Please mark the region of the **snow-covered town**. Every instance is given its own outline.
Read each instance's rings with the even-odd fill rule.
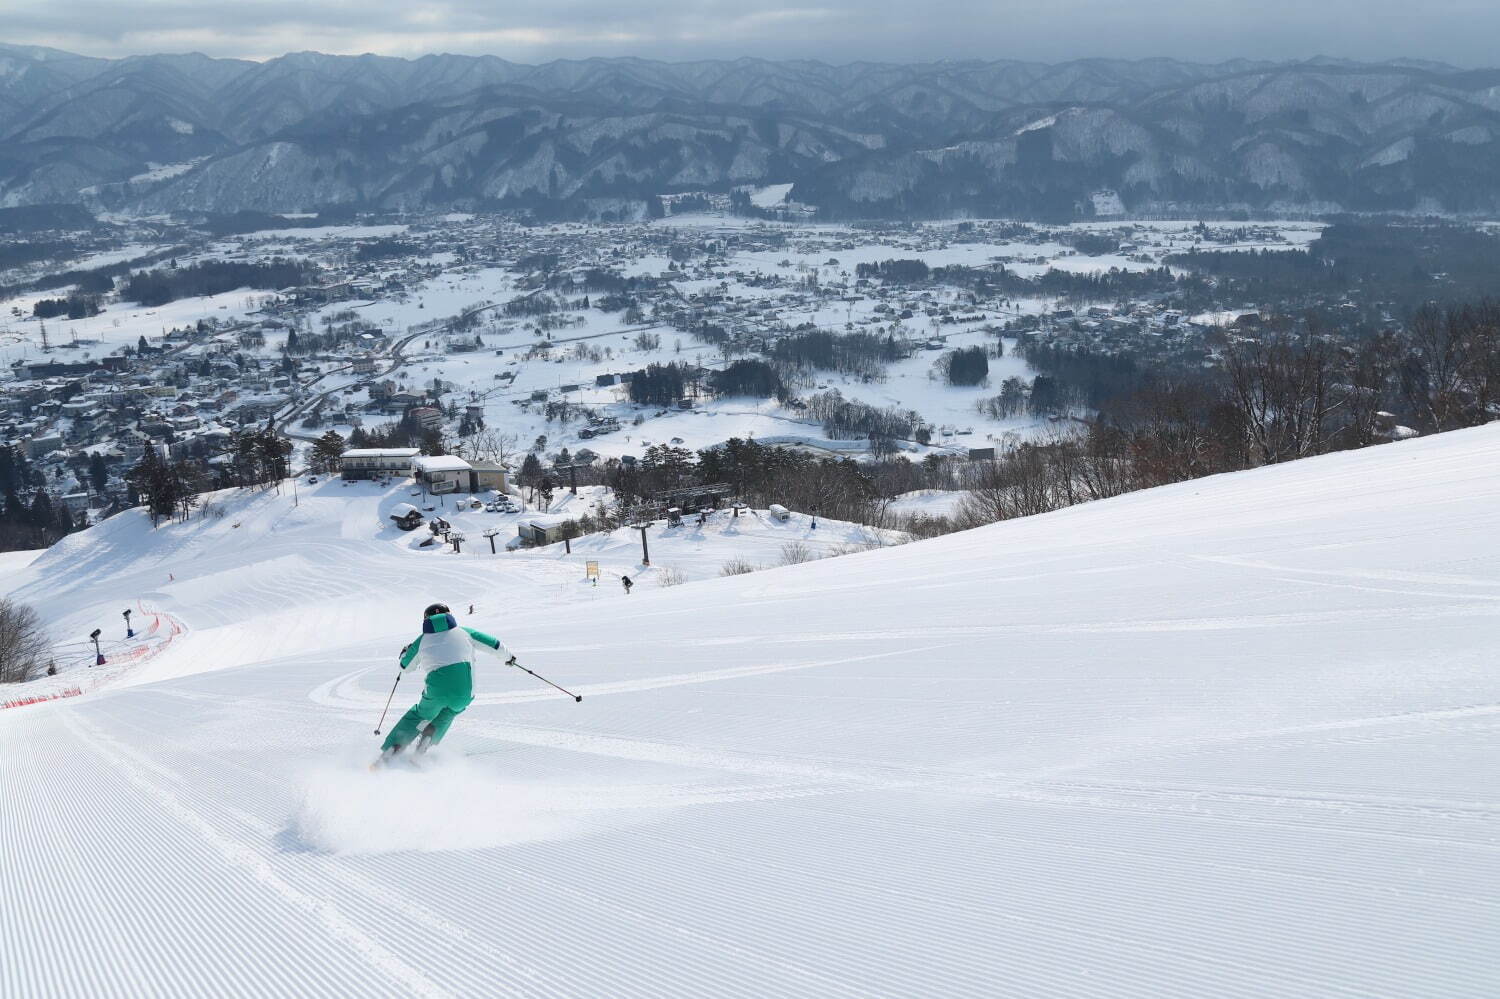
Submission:
[[[181,273],[201,262],[296,260],[305,284],[271,290],[238,289],[144,306],[117,290],[88,298],[88,316],[43,318],[37,304],[81,293],[51,290],[12,297],[1,322],[0,436],[21,449],[72,517],[97,519],[129,504],[123,473],[152,445],[199,465],[206,484],[226,484],[218,470],[236,432],[270,425],[302,445],[332,429],[346,440],[383,423],[406,420],[461,457],[513,464],[532,451],[550,465],[630,460],[655,443],[701,449],[735,437],[854,457],[884,451],[963,456],[1036,435],[1075,412],[1066,400],[1030,398],[1034,372],[1016,350],[1020,341],[1095,345],[1198,364],[1251,309],[1184,317],[1163,293],[1110,305],[1085,290],[1031,297],[877,273],[885,260],[1034,279],[1044,275],[1147,272],[1168,255],[1201,246],[1254,250],[1305,247],[1319,225],[1090,224],[1058,230],[1009,222],[856,227],[785,224],[694,213],[653,224],[528,226],[456,214],[395,224],[260,230],[179,247],[138,242],[68,264],[76,269],[142,259]],[[896,419],[838,425],[826,415],[836,399],[892,414]],[[943,365],[963,349],[984,354],[982,375],[957,384]],[[671,391],[631,392],[632,379],[653,364],[673,366]],[[836,357],[828,339],[857,337],[866,349]],[[122,240],[142,236],[137,222],[122,227]],[[1067,245],[1082,236],[1091,255]]]

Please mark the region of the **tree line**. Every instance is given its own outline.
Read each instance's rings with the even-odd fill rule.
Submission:
[[[633,373],[628,388],[628,395],[632,403],[655,406],[672,406],[686,396],[690,387],[697,388],[701,381],[697,368],[676,362],[648,364],[646,368]]]
[[[762,445],[750,440],[731,439],[724,444],[696,452],[667,445],[652,445],[634,466],[613,462],[607,467],[606,480],[627,505],[668,489],[722,482],[732,486],[739,498],[753,506],[765,507],[775,502],[838,519],[858,520],[869,515],[876,496],[875,485],[864,465],[850,459],[818,458],[797,450]]]
[[[155,527],[162,519],[186,520],[199,505],[200,494],[214,488],[267,486],[285,479],[290,473],[289,458],[293,444],[270,427],[262,429],[233,432],[215,457],[224,459],[214,464],[217,475],[211,475],[205,462],[191,458],[172,459],[164,446],[147,445],[141,459],[125,474],[134,502],[144,505]]]
[[[898,341],[894,335],[859,332],[839,335],[825,330],[799,329],[779,339],[771,349],[770,355],[773,360],[806,368],[832,371],[864,377],[883,378],[886,365],[903,358],[906,348],[904,341]]]
[[[0,522],[0,551],[28,550],[48,547],[79,526],[64,503],[54,503],[46,487],[48,483],[44,474],[30,464],[23,450],[18,446],[0,445]],[[81,459],[80,478],[87,479],[92,472],[96,482],[108,476],[101,460]]]
[[[98,314],[101,310],[98,296],[75,291],[64,298],[50,299],[38,299],[33,305],[33,315],[45,319],[63,316],[72,320],[84,319]]]
[[[121,297],[145,306],[159,306],[180,298],[214,295],[241,288],[275,290],[307,283],[316,275],[316,269],[308,262],[283,258],[276,258],[267,262],[205,261],[178,268],[170,267],[132,273],[121,289]]]
[[[897,439],[917,439],[924,422],[920,414],[913,410],[905,410],[895,407],[880,408],[855,400],[846,400],[836,388],[813,394],[805,400],[805,412],[810,416],[821,421],[825,436],[833,440],[855,440],[866,439],[888,442]]]

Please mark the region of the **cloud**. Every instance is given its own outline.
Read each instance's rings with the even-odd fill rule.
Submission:
[[[295,50],[416,56],[430,52],[492,54],[522,62],[619,54],[671,60],[736,57],[813,58],[835,63],[871,60],[1013,59],[1055,61],[1092,57],[1169,57],[1203,62],[1237,58],[1287,59],[1322,54],[1356,59],[1425,58],[1472,66],[1494,61],[1489,40],[1500,33],[1500,6],[1489,0],[1435,0],[1419,5],[1399,0],[1163,0],[1150,4],[1122,4],[1115,0],[820,0],[811,6],[750,0],[665,0],[650,4],[623,4],[615,0],[557,0],[553,3],[452,0],[436,3],[381,0],[7,0],[5,41],[104,56],[195,50],[211,55],[263,59]]]

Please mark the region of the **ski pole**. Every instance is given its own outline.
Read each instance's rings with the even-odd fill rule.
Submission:
[[[396,680],[393,685],[391,693],[383,710],[379,722],[374,731],[375,736],[381,734],[381,726],[382,726],[400,679],[402,674],[399,671]]]
[[[511,664],[564,693],[574,698],[575,702],[581,702],[582,698],[582,694],[576,694],[539,675],[530,669],[512,659]]]

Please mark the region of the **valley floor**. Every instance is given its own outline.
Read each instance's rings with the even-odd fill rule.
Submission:
[[[225,517],[151,532],[127,513],[6,572],[14,592],[70,634],[135,602],[182,624],[176,640],[95,693],[0,712],[0,995],[1038,996],[1489,996],[1500,990],[1494,943],[1500,933],[1500,561],[1500,427],[1489,427],[1169,487],[929,541],[675,587],[582,589],[577,558],[454,556],[415,551],[376,524],[382,498],[343,491],[257,499]],[[579,704],[497,663],[480,662],[478,698],[425,768],[366,772],[397,649],[416,634],[420,608],[435,599],[479,605],[470,623],[500,635],[531,667],[585,695]],[[417,694],[403,681],[396,710]]]

